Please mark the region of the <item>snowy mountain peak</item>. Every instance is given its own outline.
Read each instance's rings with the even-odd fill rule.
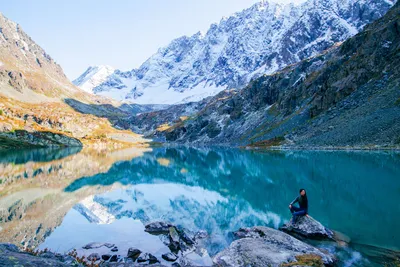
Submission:
[[[73,83],[89,93],[94,93],[93,89],[106,81],[107,79],[115,70],[113,67],[106,65],[100,65],[98,66],[91,66],[79,77],[73,81]]]
[[[354,35],[367,24],[381,17],[394,4],[394,0],[310,0],[299,4],[288,3],[284,5],[273,2],[262,1],[244,10],[211,25],[205,34],[197,33],[191,36],[183,36],[172,41],[168,46],[161,48],[138,68],[127,72],[116,71],[109,75],[101,75],[103,82],[87,83],[85,88],[97,94],[105,95],[120,100],[128,99],[141,104],[172,104],[182,102],[198,101],[205,97],[213,95],[224,89],[242,87],[252,79],[263,74],[270,74],[286,66],[315,55]],[[87,80],[88,74],[84,74],[76,80]]]

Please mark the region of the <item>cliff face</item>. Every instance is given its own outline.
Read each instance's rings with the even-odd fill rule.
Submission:
[[[192,114],[183,121],[173,123],[166,121],[163,115],[168,113],[164,111],[153,115],[157,122],[147,121],[146,130],[158,122],[158,125],[167,123],[167,127],[158,130],[154,134],[162,139],[182,143],[252,145],[256,146],[287,145],[338,146],[354,146],[369,147],[373,144],[381,146],[399,146],[400,142],[400,71],[400,25],[399,2],[384,17],[369,25],[361,32],[340,45],[334,47],[317,56],[306,59],[297,64],[289,66],[271,75],[265,75],[253,81],[242,90],[224,92],[212,98],[203,109]],[[142,122],[145,114],[134,119]],[[170,107],[169,113],[174,112],[174,107]]]

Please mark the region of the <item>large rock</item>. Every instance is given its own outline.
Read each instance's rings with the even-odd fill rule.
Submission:
[[[307,265],[312,261],[328,266],[334,265],[334,255],[326,254],[316,248],[301,241],[283,232],[267,227],[258,226],[251,228],[241,229],[234,234],[241,239],[235,241],[226,249],[215,256],[213,262],[218,266],[280,266],[285,263],[293,263],[298,262],[298,265]],[[310,261],[302,262],[303,258],[311,258]]]
[[[329,229],[325,227],[319,222],[310,216],[306,216],[302,216],[297,219],[296,223],[289,222],[281,227],[280,229],[283,231],[296,237],[304,238],[319,239],[327,239],[334,240],[334,232]]]
[[[174,226],[172,224],[160,221],[158,222],[154,222],[150,223],[145,226],[145,231],[151,234],[157,235],[162,234],[169,234],[170,228]]]

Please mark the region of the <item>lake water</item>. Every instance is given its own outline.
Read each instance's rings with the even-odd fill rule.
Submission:
[[[400,153],[392,152],[273,151],[265,152],[223,148],[181,148],[128,149],[120,151],[107,152],[84,149],[42,149],[36,150],[0,152],[0,241],[64,252],[76,247],[80,253],[86,253],[79,248],[90,242],[109,242],[117,244],[122,255],[128,247],[134,246],[152,253],[158,257],[169,250],[159,238],[143,232],[144,224],[157,220],[168,221],[194,231],[205,230],[209,235],[204,244],[207,250],[206,256],[200,254],[198,262],[208,263],[213,255],[229,245],[232,240],[231,232],[245,226],[264,225],[276,228],[291,218],[287,205],[297,196],[299,188],[306,188],[309,200],[309,214],[323,224],[348,236],[351,240],[350,246],[337,248],[331,244],[323,243],[315,244],[338,254],[343,266],[364,266],[376,261],[380,250],[374,247],[400,250]]]

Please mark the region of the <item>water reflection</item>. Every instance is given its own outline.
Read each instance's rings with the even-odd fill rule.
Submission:
[[[69,147],[67,148],[44,148],[38,149],[14,150],[0,150],[0,162],[3,166],[7,163],[18,164],[23,164],[31,161],[34,162],[45,162],[52,161],[64,158],[70,155],[76,154],[82,150],[82,147]]]
[[[111,187],[89,187],[73,193],[65,193],[63,189],[75,180],[82,177],[95,175],[101,172],[106,172],[118,161],[128,160],[141,155],[150,149],[131,148],[118,151],[108,152],[86,149],[80,151],[76,149],[55,150],[51,149],[43,150],[22,151],[20,155],[16,152],[4,154],[0,162],[0,177],[1,181],[0,188],[0,226],[1,234],[0,241],[13,243],[24,246],[35,247],[44,241],[61,222],[66,213],[77,203],[88,196],[104,192],[111,189]]]
[[[310,214],[328,226],[350,236],[353,242],[391,248],[400,249],[400,229],[396,226],[400,220],[400,157],[398,153],[380,152],[337,152],[293,151],[261,152],[232,149],[200,149],[184,148],[158,148],[151,151],[136,150],[110,153],[103,153],[83,151],[47,162],[28,162],[17,165],[5,159],[1,160],[3,183],[0,188],[0,205],[7,208],[8,216],[1,217],[1,240],[24,245],[40,245],[62,251],[94,241],[138,245],[161,250],[156,239],[150,239],[142,234],[143,223],[159,219],[169,221],[193,230],[202,229],[207,230],[211,237],[206,245],[211,255],[230,244],[230,232],[240,227],[260,224],[276,227],[289,218],[287,206],[301,186],[307,188],[310,202]],[[121,237],[121,229],[131,229],[125,238]]]

